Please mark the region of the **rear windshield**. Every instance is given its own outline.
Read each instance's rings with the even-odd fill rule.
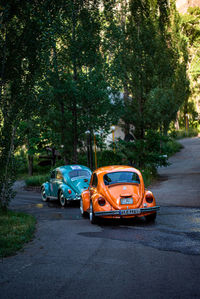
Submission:
[[[85,170],[81,170],[83,169],[79,170],[74,170],[70,172],[69,173],[69,177],[73,180],[80,179],[81,177],[86,178],[90,178],[91,175],[89,171]]]
[[[118,183],[140,183],[140,180],[138,174],[134,172],[113,172],[111,173],[105,174],[103,178],[104,180],[105,185],[110,185]]]

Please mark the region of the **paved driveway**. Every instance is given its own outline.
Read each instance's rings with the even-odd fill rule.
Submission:
[[[185,147],[182,152],[175,155],[171,160],[172,164],[168,168],[160,169],[161,179],[152,188],[161,207],[155,224],[147,224],[141,218],[133,221],[105,221],[97,225],[91,225],[88,219],[81,219],[78,205],[74,204],[66,208],[61,208],[57,203],[41,204],[39,193],[19,191],[17,197],[12,203],[12,208],[30,213],[36,216],[38,222],[34,240],[25,246],[24,250],[20,252],[15,256],[4,259],[0,264],[0,298],[118,298],[199,298],[200,290],[200,199],[200,162],[199,158],[200,138],[182,140]]]

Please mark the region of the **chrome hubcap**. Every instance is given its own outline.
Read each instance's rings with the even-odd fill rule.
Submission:
[[[65,199],[63,194],[61,194],[60,199],[60,200],[62,207],[65,203]]]
[[[42,191],[42,199],[45,200],[46,200],[46,193],[44,188]]]
[[[83,213],[83,204],[81,199],[80,201],[80,209],[82,215]]]
[[[90,215],[90,220],[91,222],[93,217],[92,212],[92,203],[90,203],[90,212],[89,217]]]

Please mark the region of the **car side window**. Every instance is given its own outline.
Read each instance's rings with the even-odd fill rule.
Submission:
[[[57,171],[56,175],[56,179],[61,180],[62,180],[63,176],[62,178],[62,173],[59,171]]]
[[[95,187],[96,189],[98,182],[98,181],[96,173],[94,173],[92,181],[92,187]]]
[[[53,179],[55,178],[55,171],[52,171],[51,176],[50,175],[51,179]]]

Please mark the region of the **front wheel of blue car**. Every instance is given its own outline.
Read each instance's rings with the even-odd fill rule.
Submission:
[[[42,200],[45,202],[49,201],[48,200],[48,198],[46,194],[45,187],[43,187],[41,188],[41,192]]]
[[[62,207],[65,207],[66,203],[66,200],[64,196],[63,191],[60,191],[59,194],[59,200]]]

